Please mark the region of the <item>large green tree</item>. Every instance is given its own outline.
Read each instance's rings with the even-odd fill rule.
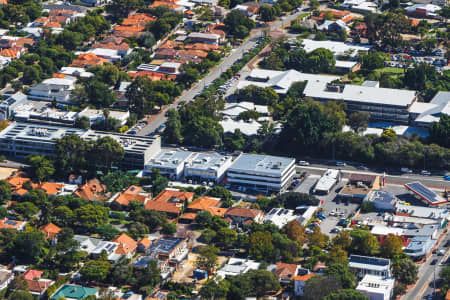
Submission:
[[[449,148],[450,148],[450,116],[443,114],[441,114],[439,122],[433,122],[430,127],[429,131],[430,135],[429,139],[433,142],[444,147]]]
[[[30,166],[30,171],[32,178],[38,182],[41,182],[47,180],[55,171],[54,167],[51,161],[46,158],[45,156],[39,155],[31,155],[29,156],[28,157],[28,162]]]
[[[180,144],[183,142],[182,129],[183,129],[178,111],[174,109],[171,109],[167,111],[167,116],[166,129],[165,127],[163,138],[164,138],[164,142],[170,144]]]
[[[111,270],[111,265],[107,260],[100,259],[96,260],[88,260],[80,271],[80,273],[84,279],[88,281],[92,281],[101,282],[105,280],[109,274]]]

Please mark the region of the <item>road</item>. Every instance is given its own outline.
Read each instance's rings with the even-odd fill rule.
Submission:
[[[151,122],[136,134],[140,136],[146,136],[158,129],[166,120],[165,112],[169,109],[176,108],[179,103],[183,101],[186,102],[190,102],[195,96],[203,91],[204,87],[220,77],[221,74],[229,68],[241,58],[245,52],[255,45],[257,41],[267,29],[274,30],[289,23],[306,11],[302,10],[291,15],[286,16],[281,20],[276,21],[268,27],[263,27],[252,30],[250,37],[247,39],[227,57],[225,57],[221,64],[212,69],[207,75],[198,82],[192,86],[192,88],[184,91],[182,95],[171,104],[164,108],[158,115],[152,116]]]
[[[422,264],[419,268],[419,278],[414,287],[401,298],[405,300],[411,300],[422,299],[422,295],[427,295],[432,293],[433,289],[432,287],[434,278],[438,279],[440,271],[443,267],[440,263],[446,260],[448,256],[448,250],[445,256],[441,256],[433,255],[428,259],[426,263]],[[436,246],[436,249],[440,249],[440,246],[446,243],[447,238],[443,238],[440,244]],[[438,258],[438,262],[434,265],[429,264],[434,258]],[[433,276],[436,275],[436,277]]]
[[[442,176],[425,176],[418,174],[394,174],[387,172],[385,177],[387,183],[403,184],[408,183],[414,181],[419,181],[428,186],[441,189],[450,188],[450,181],[446,181]],[[329,168],[336,169],[340,169],[344,175],[344,176],[353,173],[383,176],[385,173],[368,170],[359,170],[352,166],[346,166],[342,167],[332,166],[324,164],[314,164],[307,166],[297,166],[298,172],[307,171],[313,174],[317,174],[321,175]]]

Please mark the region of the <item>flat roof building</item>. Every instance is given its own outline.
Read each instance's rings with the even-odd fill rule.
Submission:
[[[317,182],[314,188],[314,193],[323,194],[328,194],[335,185],[340,181],[340,177],[341,175],[339,170],[332,169],[328,169]]]
[[[350,255],[349,260],[349,268],[360,277],[366,276],[366,274],[379,276],[388,277],[392,276],[391,271],[391,263],[389,259],[374,257],[355,255]]]
[[[362,293],[372,300],[390,300],[393,295],[393,293],[395,282],[395,278],[391,277],[383,277],[371,275],[365,275],[356,288],[356,291]]]
[[[172,180],[179,180],[182,178],[185,164],[189,158],[193,156],[194,153],[177,149],[162,149],[158,154],[145,163],[143,173],[144,176],[151,174],[153,169],[158,169],[161,174],[167,177]]]
[[[218,183],[222,180],[227,170],[232,164],[232,160],[231,156],[224,156],[220,154],[216,153],[195,153],[194,155],[190,156],[185,164],[184,169],[184,175],[185,179],[191,179],[198,182],[204,181]]]
[[[437,193],[425,186],[420,182],[416,181],[417,182],[413,182],[403,185],[417,197],[427,204],[433,206],[439,205],[447,203],[447,200],[441,196]]]
[[[144,166],[144,162],[148,161],[152,156],[160,151],[160,137],[145,137],[114,133],[54,126],[37,124],[31,124],[14,122],[0,133],[0,145],[1,151],[15,157],[24,157],[30,154],[45,155],[53,158],[56,154],[55,144],[57,140],[67,135],[74,134],[79,136],[86,141],[95,140],[106,136],[115,140],[122,146],[125,151],[125,155],[121,162],[122,167],[130,169],[142,169]]]
[[[241,153],[229,168],[227,172],[227,179],[228,183],[261,191],[271,192],[279,192],[286,189],[295,174],[295,159],[293,158],[275,156]]]
[[[292,210],[281,208],[272,208],[269,212],[264,218],[263,222],[269,222],[275,225],[279,228],[283,228],[286,224],[295,219],[298,217],[294,215],[294,211]]]
[[[412,238],[404,251],[405,254],[411,257],[414,261],[418,261],[428,256],[436,242],[436,240],[431,238],[430,236],[417,236]]]
[[[368,52],[373,46],[363,46],[355,44],[351,44],[342,42],[332,41],[319,41],[307,39],[304,39],[302,42],[303,47],[306,52],[310,52],[320,48],[324,48],[333,52],[335,56],[343,55],[347,55],[349,54],[353,57],[357,57],[360,52]]]

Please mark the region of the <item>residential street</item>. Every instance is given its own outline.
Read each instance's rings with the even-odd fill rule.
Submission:
[[[249,38],[246,40],[227,57],[225,57],[221,64],[216,67],[208,74],[198,82],[189,90],[184,91],[184,93],[170,105],[169,105],[158,114],[151,117],[151,120],[148,125],[138,132],[137,135],[142,136],[148,135],[156,130],[160,126],[165,123],[166,119],[165,114],[168,109],[176,108],[178,104],[183,101],[186,102],[190,102],[197,94],[201,93],[204,87],[220,77],[221,74],[233,65],[236,61],[242,57],[245,52],[255,45],[257,41],[262,35],[264,31],[268,29],[273,30],[277,29],[287,24],[304,12],[304,9],[291,15],[285,16],[283,20],[276,21],[269,27],[262,27],[253,30]]]

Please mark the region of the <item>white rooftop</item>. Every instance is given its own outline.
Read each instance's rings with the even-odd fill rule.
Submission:
[[[339,170],[332,169],[328,169],[317,182],[315,188],[315,190],[320,191],[329,191],[331,187],[335,184],[339,175]]]
[[[229,260],[222,268],[218,270],[217,275],[223,278],[227,276],[235,276],[243,274],[251,270],[257,270],[261,264],[253,260],[236,258],[233,257],[229,259]]]
[[[387,105],[401,106],[405,107],[412,104],[415,99],[415,91],[394,89],[384,88],[376,88],[364,86],[352,85],[346,85],[343,92],[343,97],[345,101],[363,102],[380,104]]]
[[[366,274],[360,282],[356,288],[356,290],[364,293],[365,292],[373,296],[375,294],[385,294],[389,297],[391,296],[390,293],[391,293],[395,283],[395,277],[383,277],[367,274]],[[380,297],[375,299],[381,299]]]
[[[264,220],[264,222],[269,222],[275,225],[281,229],[282,228],[288,223],[293,220],[297,218],[296,217],[293,210],[286,209],[282,208],[272,208],[269,212],[269,213],[265,215]]]
[[[152,167],[157,167],[176,168],[181,165],[185,163],[187,159],[194,154],[191,152],[185,151],[178,149],[162,149],[158,154],[151,159],[145,164],[145,168],[148,169]]]
[[[355,56],[359,53],[357,51],[368,52],[372,46],[363,46],[355,44],[352,44],[334,41],[318,41],[307,39],[302,40],[303,47],[307,53],[315,50],[319,48],[323,48],[327,49],[331,51],[336,55],[340,55],[347,54],[351,53],[351,56]]]
[[[242,153],[235,159],[233,163],[228,170],[229,171],[243,172],[259,174],[269,174],[275,176],[281,176],[289,167],[295,163],[295,159],[294,158],[265,155],[252,154],[246,153]]]
[[[224,133],[234,133],[236,129],[239,129],[243,135],[250,136],[255,135],[259,132],[258,131],[261,126],[261,124],[254,120],[247,121],[241,120],[234,120],[228,117],[225,117],[221,122],[220,120],[220,125],[223,127]]]

